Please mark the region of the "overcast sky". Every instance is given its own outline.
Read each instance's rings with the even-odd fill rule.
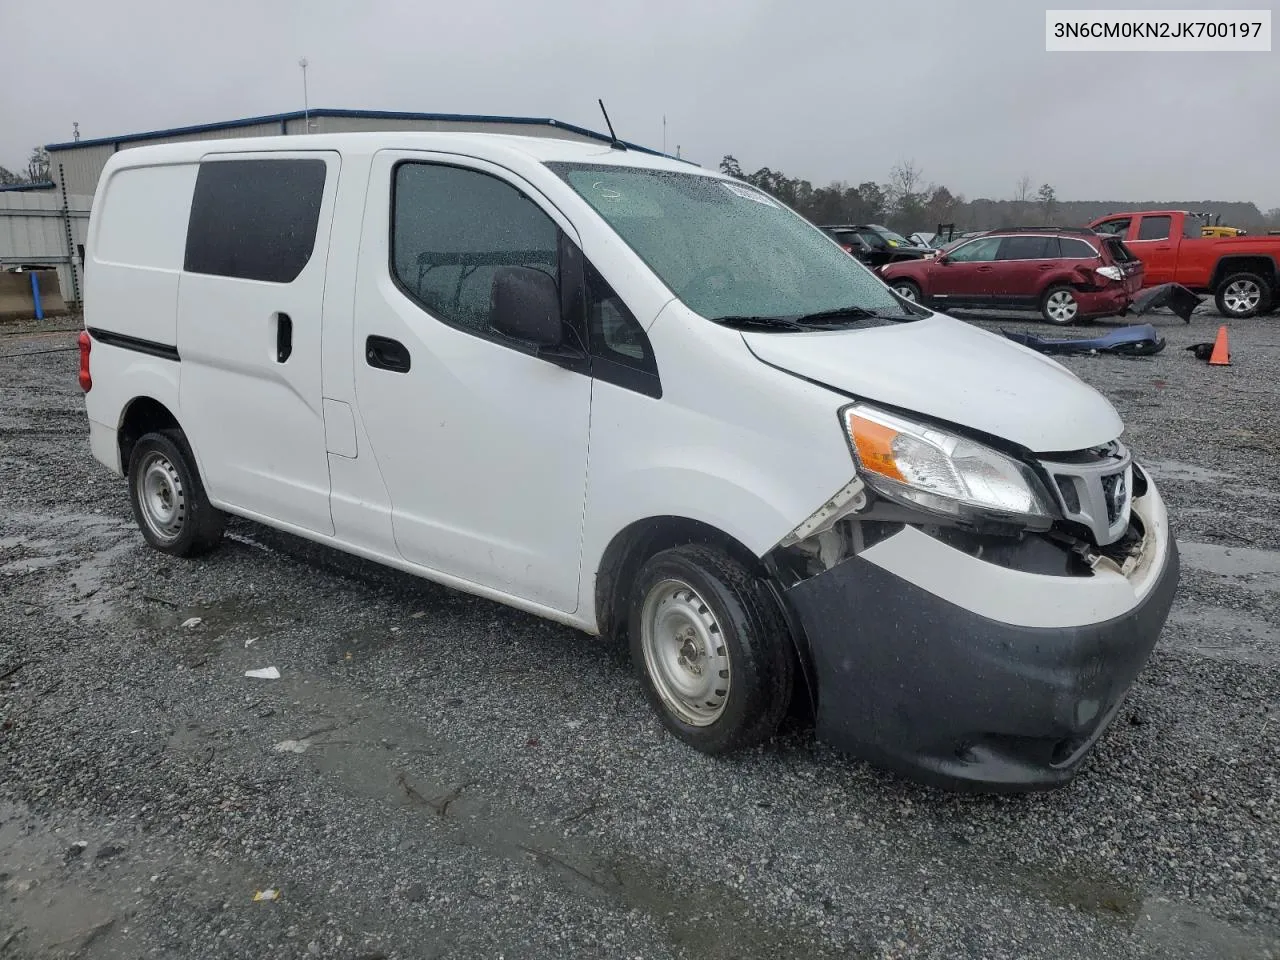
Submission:
[[[595,98],[603,97],[620,136],[660,149],[666,114],[668,148],[709,167],[731,152],[748,172],[766,165],[815,182],[885,180],[896,161],[913,158],[926,177],[968,197],[1010,197],[1021,175],[1053,184],[1060,199],[1169,200],[1253,200],[1264,209],[1280,205],[1280,53],[1046,54],[1044,8],[1107,7],[1106,1],[1034,3],[1027,0],[732,0],[543,0],[61,0],[53,6],[0,0],[0,165],[21,168],[32,145],[71,139],[73,120],[86,139],[302,108],[301,55],[308,57],[311,106],[547,116],[602,130]],[[1146,4],[1133,0],[1124,7],[1272,7],[1276,0]]]

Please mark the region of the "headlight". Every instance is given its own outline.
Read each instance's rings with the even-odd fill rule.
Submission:
[[[843,421],[862,475],[871,488],[889,499],[957,519],[1010,521],[1041,529],[1049,528],[1055,515],[1048,495],[1036,475],[1025,465],[989,447],[941,429],[857,403],[842,410]]]

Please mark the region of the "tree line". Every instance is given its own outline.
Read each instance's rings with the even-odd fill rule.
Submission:
[[[1019,178],[1008,199],[968,199],[944,186],[925,180],[922,169],[908,159],[894,166],[886,182],[865,181],[856,185],[840,180],[816,188],[809,180],[794,178],[766,166],[747,174],[733,155],[725,155],[718,166],[721,172],[749,183],[770,194],[816,224],[879,223],[904,234],[920,231],[932,232],[941,224],[955,224],[957,231],[982,230],[1023,226],[1079,226],[1116,211],[1151,209],[1185,209],[1220,216],[1222,224],[1255,231],[1268,228],[1280,228],[1280,207],[1263,214],[1254,203],[1206,201],[1142,202],[1122,201],[1060,201],[1052,184],[1042,183],[1037,188],[1029,174]]]
[[[48,182],[51,178],[51,171],[49,155],[43,147],[35,147],[32,151],[25,169],[15,172],[0,165],[0,186],[28,183],[37,183]]]

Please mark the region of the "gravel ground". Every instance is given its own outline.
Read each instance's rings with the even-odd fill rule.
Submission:
[[[1118,404],[1134,447],[1158,478],[1184,551],[1184,582],[1168,628],[1118,720],[1072,785],[1049,794],[996,798],[949,795],[910,784],[824,748],[799,724],[759,751],[714,761],[667,737],[646,706],[623,652],[559,626],[237,520],[221,550],[197,562],[173,560],[145,547],[132,522],[124,486],[90,458],[73,351],[71,334],[31,335],[29,326],[0,329],[0,958],[229,957],[985,958],[1280,958],[1280,317],[1232,322],[1233,367],[1209,368],[1181,348],[1213,336],[1220,319],[1202,312],[1189,327],[1167,314],[1153,318],[1170,346],[1155,358],[1080,357],[1066,363]],[[974,321],[1047,332],[1024,317]],[[276,665],[280,681],[246,679],[245,670]]]

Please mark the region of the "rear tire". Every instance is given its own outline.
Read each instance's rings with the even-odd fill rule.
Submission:
[[[134,517],[146,541],[156,550],[179,557],[194,557],[209,551],[221,540],[226,516],[209,502],[185,437],[179,429],[147,433],[135,443],[130,457],[127,476]]]
[[[766,583],[722,549],[705,545],[686,545],[658,552],[643,565],[635,582],[629,609],[629,630],[632,658],[648,697],[667,729],[687,744],[704,753],[721,754],[755,745],[774,734],[791,703],[796,657],[785,619]]]
[[[1074,292],[1070,287],[1060,285],[1049,288],[1044,295],[1041,302],[1041,311],[1043,319],[1048,323],[1058,326],[1067,326],[1081,319],[1079,305]]]
[[[1272,306],[1272,289],[1264,278],[1257,274],[1245,272],[1238,272],[1225,277],[1218,286],[1215,292],[1215,302],[1220,315],[1230,318],[1245,318],[1268,313]]]

